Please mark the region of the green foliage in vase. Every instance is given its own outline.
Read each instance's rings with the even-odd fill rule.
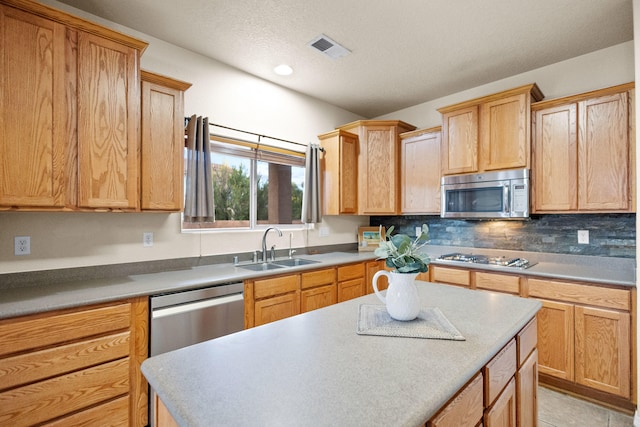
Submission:
[[[427,225],[423,223],[421,233],[415,240],[404,234],[391,235],[395,226],[391,226],[387,231],[386,239],[379,242],[379,246],[373,253],[381,259],[385,259],[387,267],[394,268],[400,273],[416,273],[428,271],[428,266],[430,259],[426,253],[423,253],[419,250],[428,243],[428,234],[429,230]],[[380,226],[380,235],[382,235],[382,226]]]

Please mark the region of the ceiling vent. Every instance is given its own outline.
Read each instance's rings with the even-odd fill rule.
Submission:
[[[320,52],[328,56],[333,59],[337,59],[341,57],[345,56],[351,53],[350,51],[325,35],[323,34],[313,39],[308,45]]]

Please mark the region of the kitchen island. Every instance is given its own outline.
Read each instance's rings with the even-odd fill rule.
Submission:
[[[493,383],[497,371],[507,372],[503,366],[520,364],[516,351],[523,330],[532,331],[531,322],[541,305],[538,301],[489,292],[476,291],[424,282],[417,282],[423,308],[436,306],[464,337],[464,341],[358,335],[356,331],[360,304],[380,304],[375,295],[369,295],[147,359],[142,366],[142,372],[179,426],[244,425],[362,425],[417,426],[442,415],[442,409],[471,382],[476,385],[478,378],[483,379],[485,399],[478,397],[485,414],[501,399]],[[504,378],[506,391],[515,381],[511,372]],[[536,401],[534,390],[526,399]],[[535,341],[529,351],[534,356]]]

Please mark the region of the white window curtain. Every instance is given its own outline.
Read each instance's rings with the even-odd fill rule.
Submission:
[[[303,194],[302,211],[302,223],[318,223],[322,221],[322,212],[320,192],[320,154],[321,148],[315,144],[309,144],[306,154],[305,171],[305,182]]]
[[[184,218],[184,222],[211,222],[215,221],[213,193],[212,170],[209,137],[209,127],[208,118],[194,115],[190,119],[187,126],[187,164]]]

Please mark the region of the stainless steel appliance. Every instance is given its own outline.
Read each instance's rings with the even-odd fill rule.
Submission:
[[[244,287],[242,282],[236,283],[227,283],[201,289],[151,296],[150,356],[154,356],[211,339],[217,338],[244,329],[244,300],[243,293]],[[150,397],[150,426],[155,427],[155,393],[151,392]]]
[[[486,173],[444,176],[441,181],[441,218],[452,218],[489,219],[493,218],[502,219],[521,219],[529,217],[529,186],[530,181],[528,169],[516,169],[514,170],[494,171]]]
[[[152,296],[151,301],[150,355],[153,356],[239,331],[244,328],[244,311],[243,282],[237,283],[227,283],[206,288],[174,293]]]
[[[468,263],[481,264],[499,267],[506,267],[524,269],[531,267],[536,264],[525,259],[517,257],[493,256],[478,255],[458,253],[452,253],[439,256],[437,259],[441,261],[450,261],[454,263]]]

